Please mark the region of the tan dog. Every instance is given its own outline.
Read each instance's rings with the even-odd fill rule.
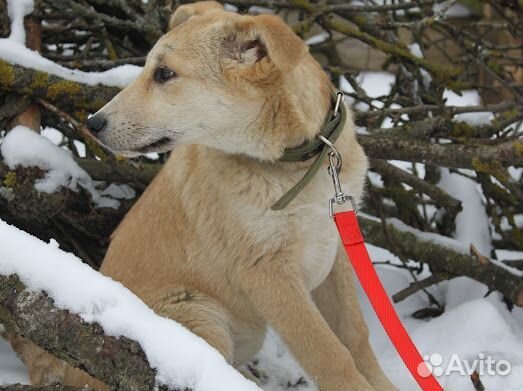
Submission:
[[[301,163],[277,162],[285,147],[297,146],[317,135],[331,107],[330,82],[305,45],[282,20],[273,15],[245,16],[227,12],[216,2],[203,2],[179,7],[171,19],[171,29],[154,47],[139,78],[111,101],[89,121],[89,126],[102,142],[117,153],[132,156],[154,151],[165,152],[175,148],[169,160],[115,232],[101,271],[131,289],[159,314],[177,321],[205,339],[237,367],[246,362],[260,349],[268,324],[279,333],[299,362],[324,391],[389,391],[396,390],[383,374],[369,345],[367,329],[359,307],[352,272],[327,209],[327,201],[333,194],[331,179],[323,169],[289,206],[281,211],[271,211],[271,205],[301,178],[314,159]],[[336,144],[344,159],[342,174],[343,188],[360,201],[368,161],[355,136],[351,117]],[[34,357],[34,353],[24,354],[34,383],[65,376],[66,384],[104,386],[55,360],[51,370],[44,365],[45,359]]]

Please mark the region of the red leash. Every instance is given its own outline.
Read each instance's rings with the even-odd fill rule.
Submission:
[[[329,166],[328,171],[333,181],[336,196],[330,200],[329,207],[330,215],[334,219],[347,254],[358,278],[376,313],[382,325],[403,361],[423,391],[443,391],[443,389],[431,372],[415,346],[401,322],[378,276],[365,246],[356,215],[356,206],[352,197],[342,191],[338,175],[342,165],[342,160],[341,156],[331,141],[320,135],[319,137],[331,150],[328,155],[329,159]],[[344,204],[348,201],[352,203],[352,211],[334,213],[334,206]],[[344,94],[338,93],[338,100],[334,114],[337,115],[337,109]]]
[[[430,372],[413,342],[401,322],[378,276],[365,246],[364,240],[360,230],[355,210],[334,214],[334,219],[344,246],[356,274],[378,317],[382,325],[403,361],[423,391],[444,391],[436,379]]]

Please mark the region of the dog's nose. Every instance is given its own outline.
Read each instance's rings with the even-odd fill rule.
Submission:
[[[100,115],[102,114],[98,114],[93,116],[92,116],[87,120],[86,124],[88,129],[94,134],[101,132],[105,127],[107,123],[107,121],[104,116]]]

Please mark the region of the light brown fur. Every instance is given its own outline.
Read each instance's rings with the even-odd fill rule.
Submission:
[[[333,192],[330,178],[324,168],[284,211],[271,211],[270,206],[299,180],[312,162],[296,163],[277,162],[284,148],[298,145],[316,135],[327,115],[330,105],[330,85],[328,79],[300,39],[276,16],[242,16],[224,11],[215,2],[181,6],[171,19],[172,30],[162,38],[150,53],[142,75],[97,113],[108,119],[107,127],[98,136],[103,143],[117,152],[131,156],[154,150],[174,150],[166,164],[116,230],[101,269],[102,273],[124,284],[161,315],[180,322],[220,351],[231,364],[238,366],[249,360],[261,347],[267,326],[272,326],[282,337],[294,355],[323,391],[391,391],[395,389],[383,374],[369,345],[368,332],[358,304],[352,273],[327,210],[327,201]],[[336,145],[345,160],[341,176],[344,188],[359,201],[362,197],[367,160],[355,137],[353,122],[350,117]],[[19,347],[31,372],[31,380],[37,385],[50,377],[50,372],[63,370],[63,364],[49,356],[44,360]],[[69,366],[64,377],[66,384],[103,386]],[[158,85],[152,76],[159,65],[177,71],[177,77]],[[46,375],[36,369],[46,360],[52,363]],[[163,137],[165,141],[151,149],[146,147]]]

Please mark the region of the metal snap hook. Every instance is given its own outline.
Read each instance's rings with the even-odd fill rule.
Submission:
[[[319,139],[323,141],[330,149],[328,154],[329,162],[328,172],[332,179],[335,192],[334,197],[329,200],[329,213],[330,217],[334,217],[334,208],[335,204],[341,205],[348,201],[350,201],[353,210],[357,213],[357,208],[354,200],[352,196],[345,194],[342,190],[340,180],[338,175],[342,167],[342,159],[341,155],[335,146],[328,139],[323,136],[319,135]]]

